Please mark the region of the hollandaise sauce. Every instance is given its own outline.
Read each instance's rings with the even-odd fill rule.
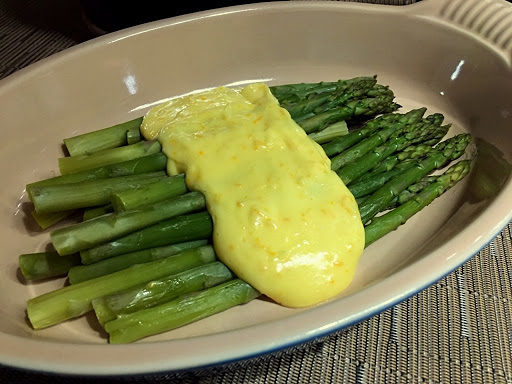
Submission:
[[[330,161],[320,146],[310,139],[279,104],[265,84],[252,84],[240,90],[235,90],[224,87],[172,100],[153,108],[144,118],[142,132],[146,139],[158,139],[168,159],[168,174],[186,173],[186,181],[189,188],[204,193],[214,225],[213,241],[217,255],[234,273],[264,294],[282,305],[293,307],[311,306],[335,296],[348,286],[351,281],[364,246],[364,230],[354,198],[336,174],[330,169]]]

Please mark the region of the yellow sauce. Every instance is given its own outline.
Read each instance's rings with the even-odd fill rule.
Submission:
[[[146,139],[158,139],[168,159],[169,174],[186,173],[186,181],[189,188],[204,193],[214,224],[214,247],[219,258],[242,279],[280,304],[292,307],[303,307],[313,305],[335,296],[348,286],[351,281],[364,246],[364,231],[355,200],[346,187],[330,167],[330,161],[319,145],[312,141],[279,104],[264,84],[252,84],[239,91],[221,87],[203,93],[172,100],[154,108],[143,118],[142,131]]]

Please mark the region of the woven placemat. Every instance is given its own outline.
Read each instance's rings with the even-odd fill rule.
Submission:
[[[152,376],[143,376],[111,380],[45,375],[0,366],[0,383],[74,383],[120,382],[155,383],[177,382],[190,383],[448,383],[512,383],[512,267],[506,262],[512,253],[512,222],[490,244],[464,265],[434,285],[406,301],[364,322],[311,344],[280,352],[273,355],[215,370]],[[94,36],[84,24],[77,1],[19,2],[14,0],[0,0],[0,79],[28,65]],[[414,4],[415,0],[359,0],[365,2],[399,5]]]

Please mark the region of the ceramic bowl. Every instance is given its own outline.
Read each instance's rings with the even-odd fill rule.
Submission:
[[[0,363],[35,370],[88,375],[114,375],[172,371],[217,365],[258,356],[313,340],[368,318],[424,289],[468,260],[497,235],[512,218],[512,185],[510,175],[512,152],[512,20],[510,4],[497,0],[431,0],[403,7],[331,2],[292,2],[253,4],[198,13],[155,22],[106,35],[53,56],[16,73],[0,83],[0,119],[2,123],[0,212],[2,255],[0,261]],[[352,285],[339,297],[312,308],[295,310],[260,299],[176,330],[128,345],[109,345],[91,315],[35,332],[27,322],[25,308],[27,299],[64,285],[64,279],[25,284],[17,268],[18,254],[44,250],[49,241],[48,231],[38,231],[27,214],[31,208],[24,191],[26,183],[52,176],[57,172],[57,158],[62,156],[62,139],[141,116],[151,107],[171,97],[220,85],[239,86],[251,82],[282,83],[318,81],[377,74],[381,83],[390,85],[404,109],[426,105],[430,112],[442,112],[453,125],[450,134],[467,131],[475,137],[472,155],[475,159],[471,175],[401,227],[365,250]]]

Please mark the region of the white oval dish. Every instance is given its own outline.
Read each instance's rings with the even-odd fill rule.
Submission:
[[[46,59],[0,82],[0,119],[3,123],[0,161],[3,178],[0,203],[2,257],[0,261],[0,313],[0,363],[28,369],[71,374],[96,375],[116,375],[172,371],[222,364],[257,356],[318,338],[374,315],[407,298],[454,270],[488,243],[512,219],[512,184],[509,176],[512,153],[512,86],[511,67],[512,27],[507,18],[499,18],[495,27],[492,15],[481,20],[476,1],[431,1],[412,6],[393,7],[331,2],[265,3],[208,11],[147,24],[98,38]],[[188,326],[129,345],[109,345],[89,315],[35,333],[26,321],[25,300],[63,285],[63,280],[25,284],[17,271],[18,254],[43,250],[48,242],[48,231],[39,233],[25,216],[30,207],[24,194],[24,184],[51,176],[57,169],[57,158],[62,156],[61,139],[137,117],[164,99],[219,85],[235,86],[262,80],[270,84],[329,80],[378,73],[380,82],[391,86],[404,109],[426,105],[430,112],[442,112],[453,125],[451,134],[469,130],[478,140],[478,165],[465,181],[433,203],[404,226],[367,248],[363,255],[353,284],[338,298],[310,309],[292,310],[265,300],[257,300]],[[496,12],[511,6],[499,0],[486,2]],[[489,188],[481,188],[484,176]]]

